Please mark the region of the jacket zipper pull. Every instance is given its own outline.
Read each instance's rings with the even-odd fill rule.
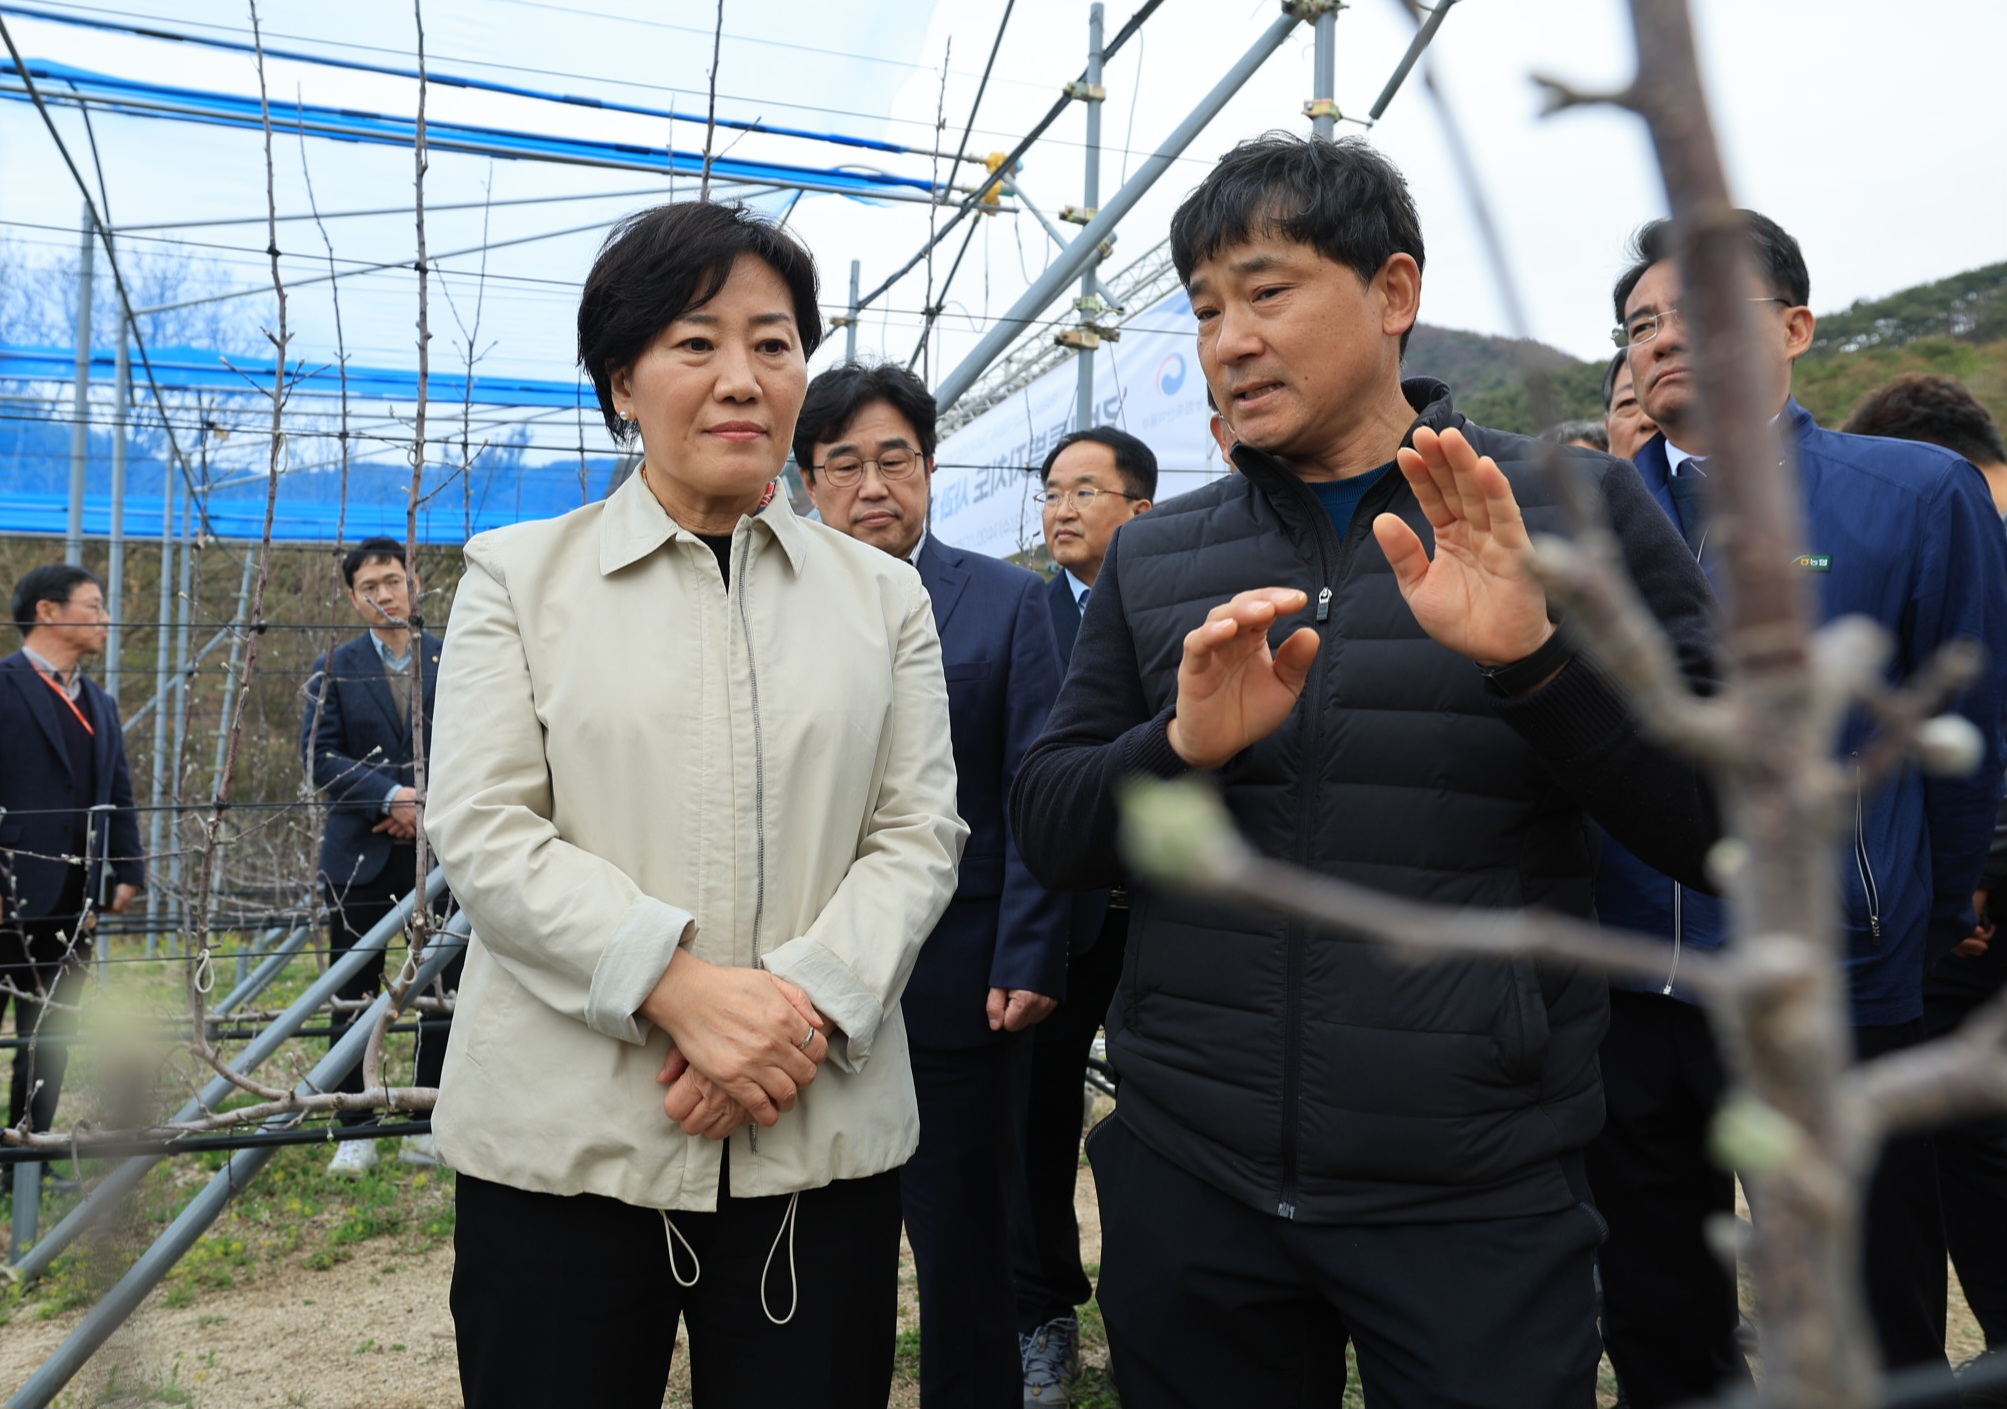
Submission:
[[[1315,615],[1315,622],[1322,623],[1328,620],[1330,608],[1330,603],[1333,593],[1328,585],[1321,589],[1317,599],[1317,607]]]

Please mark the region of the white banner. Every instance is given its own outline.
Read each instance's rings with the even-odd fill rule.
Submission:
[[[938,445],[929,528],[944,542],[1002,558],[1029,551],[1042,541],[1041,515],[1032,495],[1042,486],[1036,473],[1055,442],[1074,428],[1078,359],[1071,359],[987,411]],[[1127,431],[1150,445],[1160,464],[1158,501],[1193,490],[1226,470],[1210,432],[1204,382],[1197,363],[1194,320],[1187,296],[1179,289],[1125,325],[1119,343],[1104,343],[1094,355],[1095,422]]]

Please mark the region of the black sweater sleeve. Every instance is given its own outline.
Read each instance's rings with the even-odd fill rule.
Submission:
[[[1149,706],[1122,605],[1118,564],[1119,532],[1111,543],[1086,608],[1066,676],[1044,732],[1022,761],[1011,794],[1012,823],[1022,857],[1039,882],[1054,890],[1092,890],[1120,885],[1124,876],[1117,843],[1119,784],[1134,774],[1172,779],[1189,770],[1169,744],[1167,731],[1175,702],[1154,713]]]
[[[1516,699],[1492,689],[1493,709],[1539,753],[1560,786],[1600,825],[1646,863],[1689,886],[1712,892],[1704,857],[1722,832],[1712,787],[1698,764],[1646,737],[1616,689],[1585,657],[1578,656],[1546,686]],[[1601,481],[1612,524],[1639,592],[1672,642],[1682,671],[1699,693],[1712,693],[1718,681],[1715,599],[1690,551],[1630,465],[1613,461]]]

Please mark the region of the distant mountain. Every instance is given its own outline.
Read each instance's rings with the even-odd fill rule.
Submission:
[[[1449,385],[1460,403],[1517,383],[1526,364],[1550,372],[1576,364],[1576,359],[1561,350],[1537,341],[1498,337],[1422,323],[1413,328],[1403,367],[1407,375],[1435,377]]]
[[[2007,263],[1999,263],[1907,289],[1880,299],[1858,301],[1843,312],[1821,316],[1810,357],[1860,352],[1874,348],[1900,346],[1938,336],[1978,345],[2007,339]]]

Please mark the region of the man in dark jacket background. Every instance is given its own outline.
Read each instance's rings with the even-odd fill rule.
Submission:
[[[66,1066],[64,1035],[73,1030],[97,912],[124,913],[143,885],[144,865],[118,705],[81,669],[84,658],[104,650],[109,619],[102,582],[80,565],[52,564],[34,568],[19,581],[11,599],[12,619],[24,638],[21,649],[0,660],[0,738],[6,739],[0,773],[0,1003],[0,1017],[13,1002],[16,1034],[29,1044],[13,1050],[8,1122],[42,1132],[52,1127]]]
[[[1127,776],[1210,773],[1250,843],[1273,856],[1400,894],[1460,906],[1590,910],[1594,820],[1691,881],[1718,832],[1711,797],[1693,769],[1645,743],[1615,692],[1554,628],[1525,563],[1529,529],[1561,529],[1526,440],[1466,423],[1439,383],[1401,381],[1400,355],[1419,308],[1423,251],[1418,219],[1401,175],[1367,144],[1269,136],[1228,154],[1173,218],[1171,250],[1198,320],[1198,352],[1241,471],[1127,524],[1104,561],[1051,725],[1020,773],[1013,808],[1028,862],[1047,884],[1086,889],[1117,881],[1116,790]],[[1598,1357],[1591,1265],[1602,1225],[1589,1202],[1580,1154],[1602,1118],[1595,1055],[1608,1005],[1602,977],[1518,960],[1460,959],[1418,966],[1309,926],[1132,883],[1129,946],[1108,1028],[1122,1090],[1117,1112],[1088,1138],[1104,1219],[1101,1293],[1118,1386],[1130,1407],[1337,1401],[1351,1339],[1371,1403],[1557,1409],[1591,1403]],[[1696,680],[1710,670],[1712,605],[1704,580],[1628,465],[1571,449],[1600,488],[1634,577]]]
[[[1022,1356],[1013,1328],[1009,1214],[1017,1160],[1014,1066],[1028,1058],[1029,1029],[1047,1017],[1064,994],[1070,898],[1047,892],[1026,869],[1006,815],[1011,785],[1057,694],[1060,666],[1042,581],[1026,569],[944,543],[926,530],[936,431],[934,398],[912,372],[892,363],[871,367],[849,364],[818,374],[807,390],[792,442],[796,460],[824,525],[913,564],[932,602],[948,696],[959,811],[970,830],[952,903],[925,942],[901,999],[920,1117],[920,1145],[901,1172],[903,1213],[916,1267],[921,1313],[921,1402],[924,1409],[1018,1409]]]
[[[319,880],[328,911],[331,954],[345,953],[418,885],[415,838],[420,818],[414,759],[414,681],[418,684],[428,751],[441,640],[411,628],[422,589],[401,542],[380,536],[366,540],[345,554],[342,567],[351,604],[367,630],[315,661],[307,686],[301,745],[313,783],[327,801]],[[414,1082],[422,1087],[439,1085],[450,1019],[421,1018]],[[328,1169],[340,1177],[358,1177],[378,1159],[373,1140],[338,1143]],[[339,991],[344,1000],[373,997],[382,984],[382,953]],[[423,1166],[437,1163],[431,1135],[406,1138],[400,1158]],[[360,1093],[363,1079],[359,1064],[337,1089]],[[447,991],[457,988],[461,960],[455,959],[442,978]],[[343,1113],[345,1125],[369,1123],[368,1113]],[[334,1042],[355,1018],[338,1021]]]
[[[1079,1364],[1077,1308],[1094,1294],[1081,1260],[1075,1202],[1087,1061],[1119,978],[1128,924],[1127,895],[1119,888],[1074,894],[1065,999],[1054,1014],[1035,1029],[1023,1116],[1023,1196],[1013,1215],[1015,1290],[1024,1367],[1026,1407],[1068,1405]],[[1157,488],[1157,458],[1145,442],[1115,427],[1094,426],[1061,437],[1040,468],[1042,525],[1049,553],[1059,569],[1045,588],[1063,664],[1070,662],[1083,611],[1116,530],[1151,507]]]
[[[1988,740],[1984,764],[1966,777],[1927,777],[1913,765],[1855,801],[1840,871],[1856,1051],[1865,1059],[1923,1039],[1924,971],[1973,930],[1971,903],[1991,834],[2000,785],[2000,730],[2007,683],[2007,552],[1984,478],[1956,455],[1922,444],[1824,431],[1790,395],[1793,364],[1814,340],[1807,268],[1796,240],[1763,215],[1744,211],[1761,352],[1776,413],[1793,449],[1808,533],[1802,566],[1827,621],[1854,614],[1879,622],[1895,645],[1886,668],[1893,682],[1920,670],[1946,642],[1970,638],[1985,647],[1985,674],[1954,703]],[[1733,1180],[1708,1157],[1707,1133],[1724,1081],[1706,1021],[1678,979],[1684,953],[1719,948],[1728,930],[1721,900],[1683,888],[1617,842],[1606,846],[1596,888],[1604,922],[1671,940],[1662,983],[1618,982],[1602,1061],[1610,1116],[1590,1155],[1591,1185],[1612,1229],[1602,1260],[1611,1361],[1637,1409],[1707,1398],[1722,1381],[1748,1376],[1736,1345],[1736,1282],[1709,1245],[1707,1218],[1733,1214]],[[1661,430],[1636,453],[1637,471],[1704,571],[1715,577],[1723,555],[1708,543],[1705,444],[1669,224],[1661,220],[1642,227],[1612,297],[1643,409]],[[1945,1263],[1932,1141],[1928,1133],[1891,1141],[1867,1193],[1864,1232],[1867,1300],[1887,1365],[1945,1364]],[[1857,708],[1842,729],[1840,760],[1858,758],[1874,722]]]

